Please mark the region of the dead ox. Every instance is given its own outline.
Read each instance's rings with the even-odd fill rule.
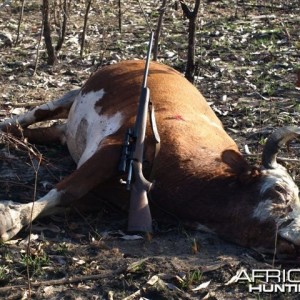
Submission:
[[[161,148],[152,170],[155,185],[151,192],[150,206],[154,216],[165,212],[181,220],[199,224],[222,237],[248,247],[254,247],[272,251],[277,240],[277,251],[295,253],[300,243],[300,208],[298,194],[298,188],[283,166],[276,163],[276,156],[280,146],[300,134],[300,130],[292,127],[282,128],[277,131],[268,139],[263,154],[261,168],[251,167],[240,153],[236,144],[224,130],[220,121],[197,89],[172,68],[156,63],[151,63],[148,84],[151,91],[151,99],[155,106],[157,123],[161,138]],[[100,198],[117,203],[121,206],[128,207],[128,195],[120,183],[120,175],[117,167],[120,159],[122,144],[126,129],[134,125],[144,66],[144,61],[127,61],[102,68],[91,77],[80,90],[70,92],[60,99],[36,108],[17,118],[4,121],[0,126],[1,131],[15,131],[16,125],[23,127],[23,135],[35,143],[61,142],[66,143],[73,158],[78,166],[77,170],[60,182],[47,194],[35,202],[31,215],[32,203],[24,204],[8,201],[0,202],[0,233],[2,242],[10,239],[32,220],[41,215],[51,214],[58,207],[72,205],[92,190],[96,191]],[[46,128],[28,128],[32,123],[59,118],[67,118],[66,123]],[[145,160],[152,163],[154,151],[153,139],[150,133],[146,140],[145,151]]]

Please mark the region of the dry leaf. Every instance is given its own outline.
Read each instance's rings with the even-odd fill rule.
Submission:
[[[229,281],[225,283],[226,287],[228,285],[230,285],[234,283],[236,283],[237,280],[240,276],[241,272],[245,270],[245,268],[240,268],[236,273]]]
[[[192,291],[198,291],[202,289],[204,289],[208,287],[211,281],[207,281],[207,282],[202,283],[198,286],[197,287],[192,289]]]

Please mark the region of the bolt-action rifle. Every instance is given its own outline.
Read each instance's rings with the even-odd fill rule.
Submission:
[[[147,193],[150,191],[152,183],[145,179],[142,171],[144,151],[144,145],[146,132],[148,108],[149,107],[150,91],[147,85],[147,79],[149,70],[150,58],[153,40],[153,33],[151,32],[148,48],[145,68],[142,86],[134,129],[128,129],[125,136],[121,159],[119,169],[122,172],[127,172],[127,182],[126,180],[127,189],[131,191],[130,200],[130,204],[128,226],[128,230],[131,231],[152,232],[152,219],[148,201]],[[134,181],[132,184],[132,175],[134,175]]]

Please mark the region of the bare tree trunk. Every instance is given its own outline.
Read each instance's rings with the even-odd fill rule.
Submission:
[[[238,1],[240,0],[235,0],[235,17],[237,20],[238,16]]]
[[[121,0],[118,0],[118,7],[119,11],[118,16],[119,27],[119,31],[122,32],[122,13]]]
[[[54,65],[57,63],[57,59],[54,47],[53,47],[51,35],[51,30],[49,22],[49,1],[47,0],[43,0],[42,10],[43,20],[44,30],[43,28],[45,41],[48,57],[47,61],[48,65]]]
[[[300,88],[300,69],[298,70],[297,71],[297,78],[296,87]]]
[[[61,48],[63,44],[65,37],[67,24],[68,16],[68,11],[67,0],[64,0],[62,9],[63,17],[63,22],[60,29],[60,33],[58,41],[56,46],[55,49],[58,53]]]
[[[38,41],[36,53],[35,66],[33,74],[34,77],[36,74],[39,58],[39,52],[42,39],[43,33],[43,22],[42,20],[41,26],[39,39]]]
[[[16,46],[19,42],[20,29],[23,18],[24,10],[25,0],[22,0],[21,4],[21,8],[19,18],[17,33],[17,37],[15,43]]]
[[[163,21],[163,17],[166,9],[166,6],[167,0],[162,0],[162,4],[159,10],[160,10],[160,12],[159,16],[156,30],[155,35],[153,51],[153,60],[155,61],[157,60],[158,52],[158,47],[160,34]]]
[[[195,37],[197,18],[198,13],[200,4],[200,0],[195,0],[195,5],[193,11],[190,10],[185,3],[181,0],[180,1],[180,3],[185,16],[189,19],[188,38],[188,47],[187,64],[186,69],[185,76],[189,81],[193,83],[194,82],[195,68]]]
[[[93,0],[89,0],[87,3],[85,15],[84,20],[84,24],[83,28],[81,44],[80,55],[81,59],[83,57],[83,53],[85,44],[85,39],[87,26],[88,16],[90,9],[92,1]]]
[[[140,1],[141,0],[137,0],[138,3],[141,11],[145,20],[150,31],[151,33],[152,29],[151,24],[150,25],[149,18],[148,19],[147,15]]]

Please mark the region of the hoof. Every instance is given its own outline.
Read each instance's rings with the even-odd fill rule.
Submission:
[[[29,224],[30,214],[30,206],[27,204],[23,204],[15,203],[11,201],[2,201],[0,204],[0,241],[4,242],[10,239],[16,235],[23,227]]]

